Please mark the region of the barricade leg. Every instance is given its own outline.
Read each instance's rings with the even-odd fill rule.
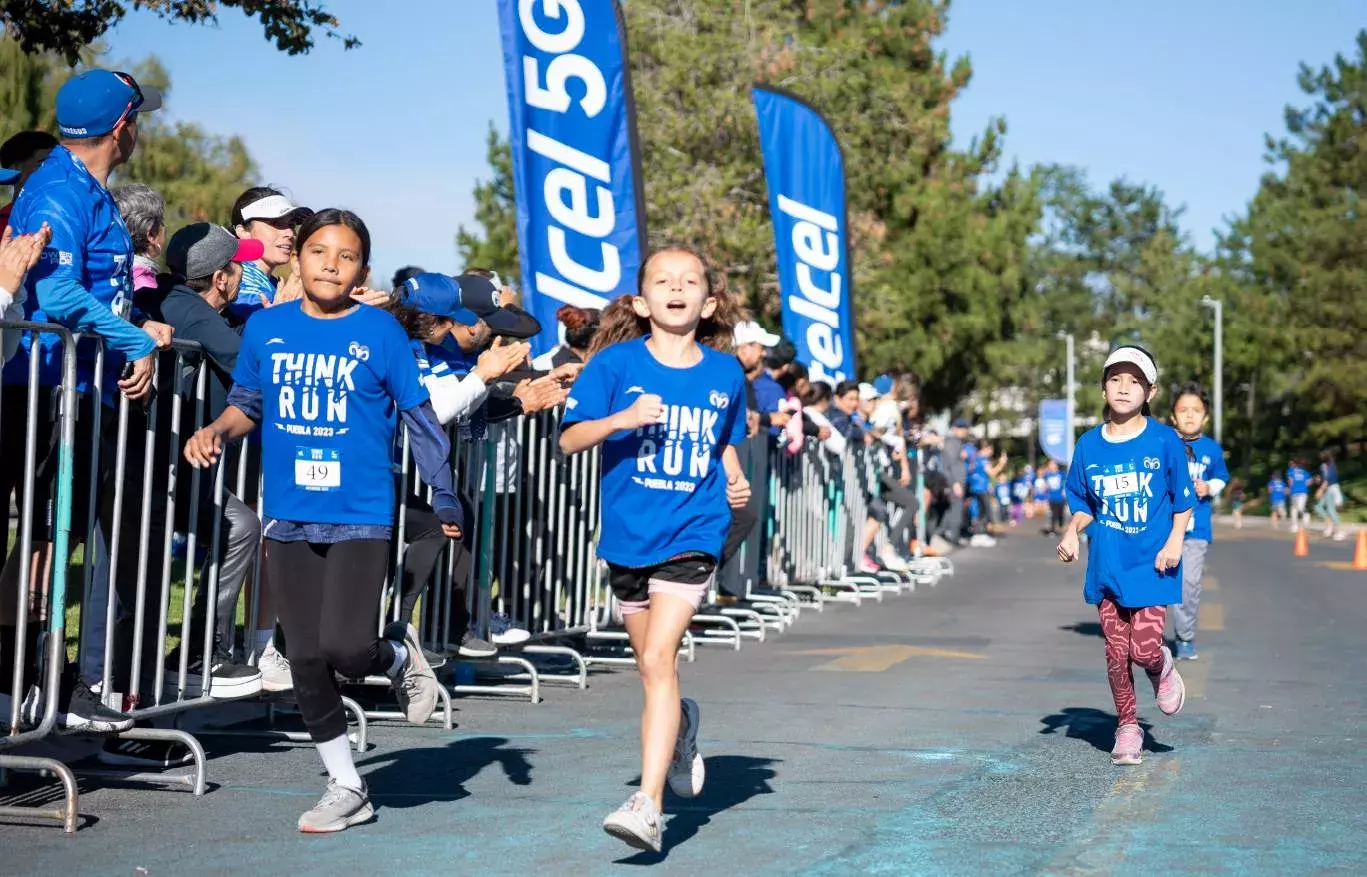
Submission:
[[[60,808],[49,809],[33,806],[0,805],[0,817],[14,817],[43,819],[61,822],[66,833],[74,833],[77,828],[78,791],[74,774],[63,762],[49,758],[0,754],[0,769],[30,772],[53,776],[61,783],[63,791],[63,803]]]

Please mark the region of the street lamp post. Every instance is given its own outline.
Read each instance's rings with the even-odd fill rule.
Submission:
[[[1066,381],[1067,437],[1066,448],[1067,458],[1070,464],[1073,454],[1075,439],[1075,425],[1076,421],[1075,408],[1075,355],[1074,336],[1070,333],[1059,331],[1056,336],[1066,342]]]
[[[1211,308],[1214,314],[1214,351],[1213,402],[1214,410],[1213,414],[1214,434],[1217,443],[1222,442],[1223,426],[1223,301],[1205,294],[1200,301],[1201,306]]]

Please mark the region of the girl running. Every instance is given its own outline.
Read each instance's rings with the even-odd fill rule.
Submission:
[[[1046,466],[1043,476],[1045,488],[1045,499],[1049,509],[1049,528],[1046,533],[1057,538],[1062,532],[1067,515],[1068,503],[1064,483],[1064,474],[1058,462],[1051,459]]]
[[[690,799],[702,791],[705,767],[696,746],[700,715],[696,702],[680,698],[676,656],[680,640],[713,580],[734,507],[746,505],[750,491],[735,448],[746,436],[745,384],[741,367],[729,352],[737,311],[724,286],[695,251],[677,247],[654,252],[640,267],[637,293],[627,308],[605,308],[594,354],[572,388],[558,441],[565,454],[581,453],[602,444],[602,520],[598,553],[608,564],[612,589],[617,598],[644,685],[641,788],[603,822],[604,831],[637,849],[660,851],[662,810],[665,777],[676,794]]]
[[[1272,526],[1276,528],[1280,522],[1287,519],[1287,508],[1288,486],[1283,473],[1278,471],[1273,473],[1268,484],[1268,500],[1270,505]]]
[[[1176,715],[1184,703],[1185,689],[1170,652],[1162,641],[1166,606],[1180,601],[1183,540],[1196,498],[1188,470],[1186,449],[1175,433],[1151,417],[1149,404],[1156,391],[1158,371],[1151,354],[1136,346],[1123,346],[1112,352],[1104,364],[1102,386],[1106,403],[1102,425],[1086,432],[1077,442],[1065,485],[1073,515],[1056,550],[1061,560],[1072,563],[1079,555],[1079,533],[1091,526],[1084,598],[1097,607],[1104,636],[1108,677],[1118,716],[1118,727],[1111,756],[1115,765],[1133,765],[1142,762],[1143,733],[1139,725],[1131,661],[1143,667],[1152,683],[1159,708],[1165,715]]]
[[[310,216],[300,228],[295,245],[304,298],[259,311],[246,325],[225,412],[186,443],[185,457],[200,469],[216,463],[225,444],[263,425],[265,567],[279,587],[280,618],[288,641],[298,707],[330,778],[326,794],[297,823],[302,832],[335,832],[371,819],[374,811],[354,765],[335,673],[349,679],[384,674],[391,678],[401,707],[411,723],[425,723],[436,705],[436,681],[410,624],[398,621],[375,638],[381,593],[386,577],[395,500],[392,468],[398,417],[403,416],[420,473],[434,491],[433,506],[447,538],[460,539],[463,516],[446,462],[449,446],[435,419],[404,329],[389,313],[355,302],[350,295],[365,274],[370,252],[370,236],[359,216],[332,208]]]
[[[1308,512],[1307,508],[1310,482],[1310,476],[1299,459],[1293,459],[1288,468],[1287,473],[1291,503],[1291,530],[1297,530],[1308,522]]]
[[[1188,470],[1197,499],[1183,544],[1182,601],[1174,607],[1174,620],[1176,656],[1179,660],[1194,660],[1198,657],[1195,641],[1206,554],[1213,537],[1212,521],[1214,501],[1228,483],[1230,476],[1224,460],[1224,452],[1214,439],[1203,434],[1209,407],[1204,389],[1196,383],[1187,383],[1178,388],[1173,398],[1172,421],[1187,449]]]

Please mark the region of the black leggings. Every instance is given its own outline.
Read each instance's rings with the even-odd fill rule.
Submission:
[[[407,622],[412,619],[415,606],[437,570],[440,559],[448,544],[452,545],[455,554],[448,612],[449,627],[446,634],[449,645],[458,645],[462,636],[469,627],[471,615],[467,602],[467,586],[472,560],[471,548],[475,519],[469,501],[463,496],[458,497],[465,512],[466,526],[462,528],[462,538],[454,542],[445,536],[440,522],[427,503],[415,496],[408,496],[407,503],[405,533],[407,544],[403,562],[400,619]],[[425,609],[428,623],[432,623],[431,612]]]
[[[346,717],[333,670],[349,679],[385,674],[393,664],[395,653],[391,643],[376,636],[379,602],[389,560],[389,542],[380,540],[352,540],[329,544],[265,540],[265,560],[270,578],[278,587],[278,614],[289,643],[289,656],[297,703],[312,741],[325,743],[346,733]]]

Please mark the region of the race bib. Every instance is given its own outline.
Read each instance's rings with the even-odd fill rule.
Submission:
[[[295,475],[295,486],[310,490],[331,490],[341,487],[341,469],[340,452],[334,449],[318,449],[298,448],[296,452]]]
[[[1104,475],[1102,479],[1102,498],[1111,499],[1139,494],[1139,481],[1138,474],[1133,463],[1129,464],[1120,464],[1112,468],[1129,471],[1119,471]]]

